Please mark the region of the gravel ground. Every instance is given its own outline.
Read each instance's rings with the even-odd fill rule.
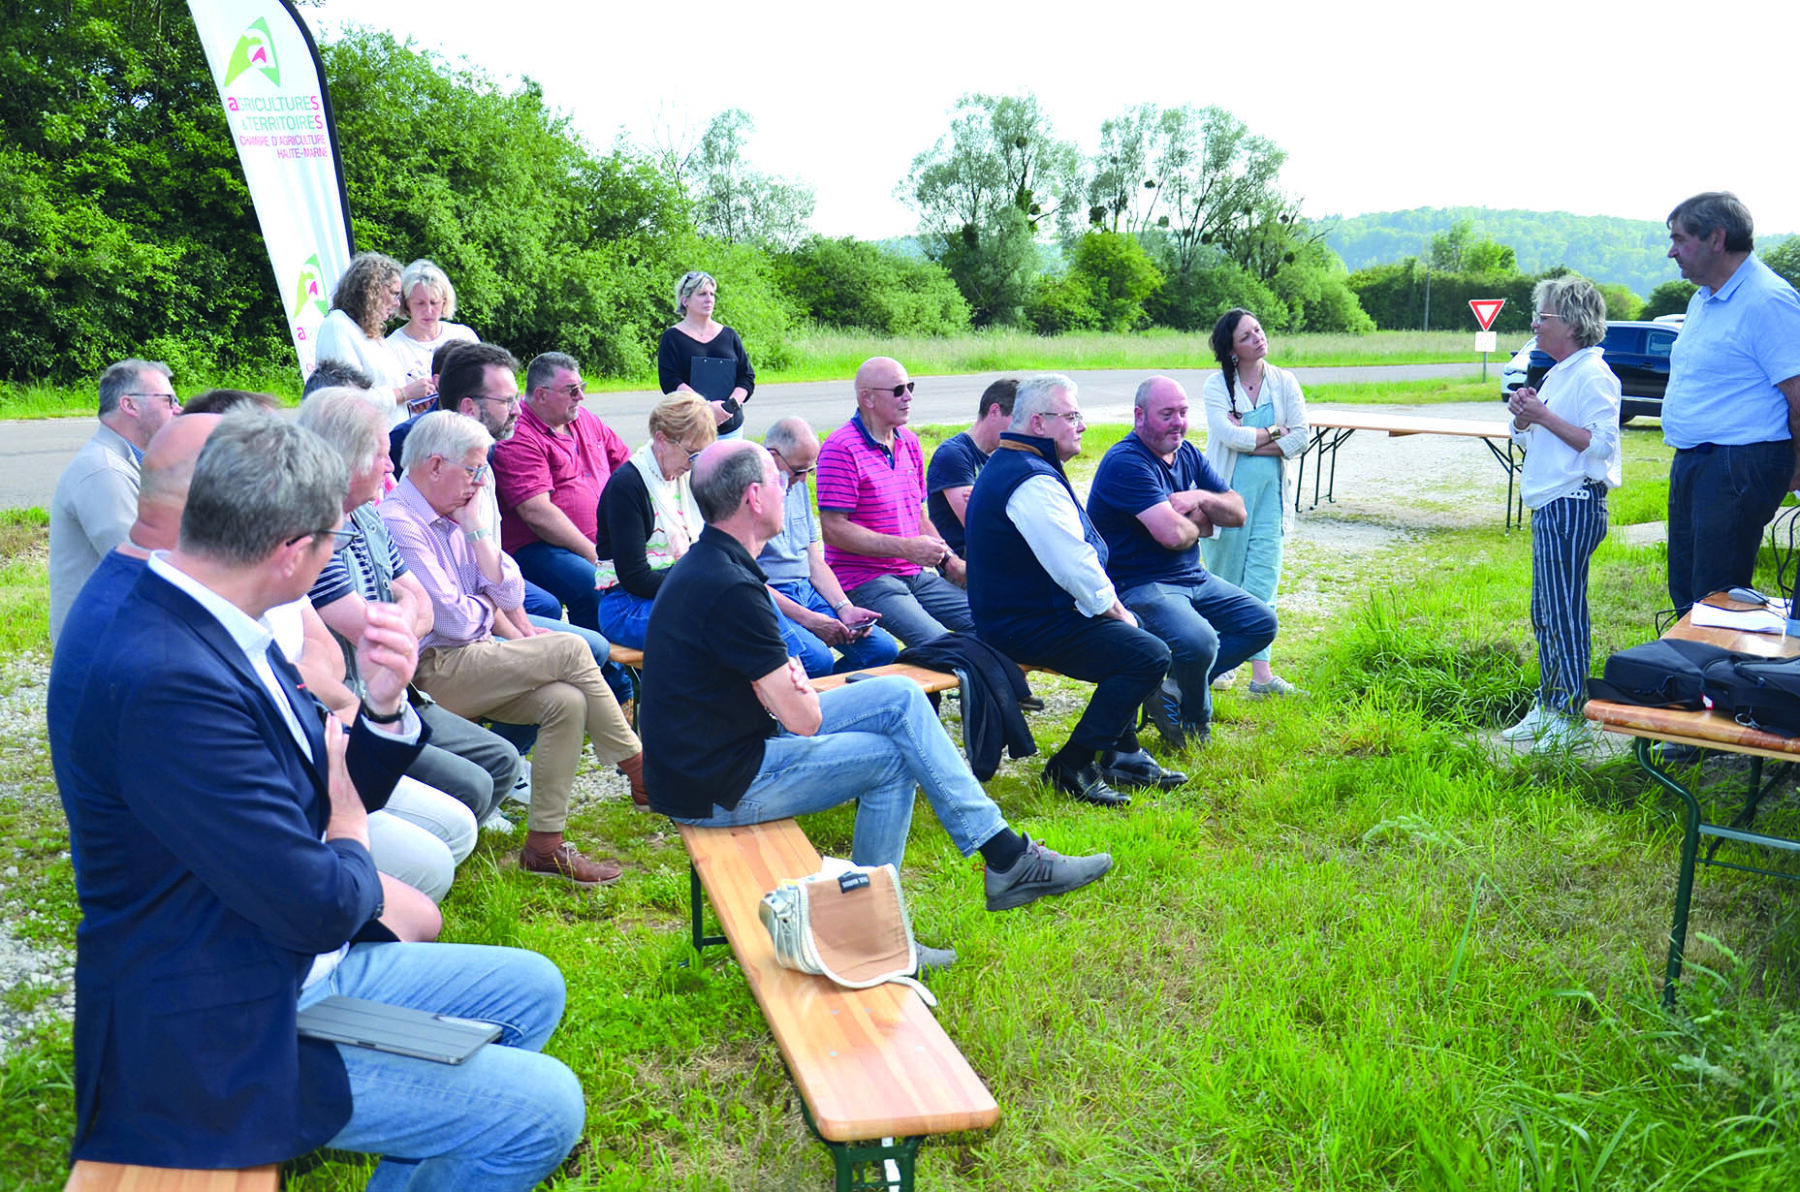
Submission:
[[[1422,435],[1391,438],[1362,430],[1342,445],[1337,459],[1335,501],[1301,511],[1288,546],[1279,606],[1292,627],[1316,632],[1375,583],[1413,583],[1428,560],[1396,548],[1417,540],[1419,530],[1499,522],[1503,516],[1507,475],[1481,440]],[[13,1038],[48,1018],[72,1013],[72,953],[65,949],[46,949],[18,940],[0,920],[0,1058]],[[46,660],[17,660],[1,672],[0,749],[8,758],[42,754]],[[1501,420],[1505,414],[1497,401],[1446,405],[1330,407],[1451,419]],[[589,765],[577,782],[574,804],[629,797],[624,778]],[[5,790],[6,798],[38,801],[41,812],[60,817],[53,791],[31,782]],[[13,883],[18,867],[0,870],[8,882],[2,899],[7,920],[16,922],[38,912],[20,901]],[[1074,712],[1082,703],[1074,693],[1052,698],[1052,712]],[[1311,499],[1313,459],[1308,457],[1304,499]],[[515,819],[524,808],[510,805]]]

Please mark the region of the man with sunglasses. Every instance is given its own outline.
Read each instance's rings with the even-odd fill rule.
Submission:
[[[181,410],[166,363],[129,358],[109,366],[99,378],[99,427],[61,474],[52,500],[49,536],[50,634],[53,645],[80,589],[105,555],[123,541],[136,516],[142,454],[153,436]]]
[[[855,377],[857,409],[851,420],[825,440],[818,459],[818,499],[826,560],[853,604],[881,614],[884,627],[911,647],[974,627],[963,585],[966,567],[923,514],[926,497],[923,451],[917,436],[906,429],[914,387],[899,361],[879,356],[863,362]]]
[[[500,547],[515,559],[524,578],[550,592],[566,606],[572,623],[598,632],[598,597],[595,581],[598,500],[614,470],[631,458],[624,440],[583,405],[584,388],[577,360],[566,354],[552,351],[533,358],[526,370],[526,396],[511,438],[498,443],[493,455],[494,487],[502,514]]]
[[[767,541],[757,559],[775,599],[780,630],[790,655],[799,659],[810,678],[893,663],[900,648],[891,636],[875,625],[876,615],[851,603],[824,559],[818,520],[813,511],[809,486],[821,448],[813,429],[800,417],[786,417],[773,424],[763,442],[773,457],[784,488],[784,513],[782,531]],[[833,647],[841,651],[842,657],[834,659]]]

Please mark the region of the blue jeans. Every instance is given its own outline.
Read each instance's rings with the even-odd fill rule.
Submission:
[[[1695,602],[1718,590],[1752,583],[1757,555],[1768,523],[1775,514],[1795,469],[1792,439],[1737,446],[1708,444],[1676,450],[1671,469],[1668,505],[1668,586],[1674,609],[1683,614]]]
[[[544,589],[567,607],[570,622],[581,627],[598,631],[600,627],[597,618],[598,594],[594,586],[596,566],[572,551],[539,541],[526,544],[512,553],[524,579]]]
[[[632,649],[643,650],[653,600],[636,596],[626,591],[621,584],[600,592],[599,609],[600,628],[611,641]]]
[[[882,628],[909,646],[920,645],[952,632],[973,632],[974,627],[965,592],[933,571],[925,570],[911,576],[882,575],[867,581],[846,593],[856,605],[883,615]]]
[[[865,636],[838,647],[842,653],[841,659],[835,657],[831,648],[815,635],[785,615],[777,608],[779,628],[790,655],[799,658],[809,677],[816,678],[833,673],[857,670],[889,664],[896,658],[900,647],[893,637],[877,626]],[[829,604],[808,581],[771,585],[777,591],[808,610],[836,618]]]
[[[560,1165],[581,1135],[586,1116],[578,1080],[561,1062],[538,1053],[561,1018],[566,995],[560,971],[541,955],[518,949],[465,944],[357,944],[329,976],[301,993],[300,1008],[336,994],[497,1023],[503,1035],[457,1066],[339,1044],[348,1074],[353,1105],[350,1120],[327,1145],[331,1148],[385,1156],[367,1186],[373,1192],[449,1190],[529,1190]]]
[[[848,685],[820,696],[823,721],[816,735],[804,737],[784,732],[765,741],[763,764],[735,808],[717,808],[709,818],[677,820],[695,826],[726,827],[766,822],[828,809],[854,799],[858,802],[851,860],[865,866],[902,863],[918,787],[923,787],[935,813],[959,851],[967,858],[1006,826],[1002,815],[975,779],[919,686],[908,679],[890,675]]]
[[[1140,620],[1141,627],[1166,642],[1172,655],[1168,674],[1181,688],[1180,720],[1195,726],[1209,726],[1211,714],[1210,682],[1213,677],[1236,667],[1272,642],[1278,629],[1275,612],[1253,596],[1212,574],[1195,583],[1149,583],[1120,592],[1120,600]]]
[[[563,612],[562,603],[552,593],[525,579],[523,606],[528,616],[560,619]]]

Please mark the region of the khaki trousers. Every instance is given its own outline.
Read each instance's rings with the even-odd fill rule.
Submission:
[[[553,632],[507,642],[491,639],[457,647],[435,647],[422,652],[414,680],[448,710],[469,719],[488,717],[509,723],[538,725],[539,733],[533,757],[529,828],[534,831],[563,832],[584,734],[592,737],[595,758],[603,765],[611,765],[641,753],[641,744],[626,722],[585,641],[577,635]]]

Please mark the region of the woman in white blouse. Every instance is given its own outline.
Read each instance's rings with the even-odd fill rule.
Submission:
[[[1508,741],[1534,740],[1534,752],[1570,748],[1586,737],[1585,721],[1579,718],[1591,662],[1591,631],[1587,600],[1589,560],[1608,531],[1607,492],[1621,484],[1620,382],[1604,360],[1599,345],[1606,331],[1605,300],[1588,280],[1571,275],[1539,282],[1533,292],[1536,345],[1555,361],[1537,389],[1522,386],[1509,400],[1513,440],[1523,448],[1522,499],[1531,510],[1533,573],[1530,614],[1539,649],[1541,676],[1537,703],[1519,723],[1501,733]]]
[[[1248,310],[1233,309],[1217,320],[1210,342],[1221,371],[1208,377],[1201,394],[1209,428],[1205,459],[1244,500],[1247,518],[1241,527],[1223,528],[1217,537],[1201,540],[1206,569],[1273,607],[1282,564],[1284,536],[1292,528],[1291,474],[1285,462],[1304,453],[1308,440],[1304,395],[1293,374],[1267,363],[1268,341],[1257,319]],[[1247,690],[1252,698],[1306,694],[1271,670],[1268,647],[1251,657],[1252,678]],[[1215,687],[1228,687],[1232,681],[1228,675],[1215,678]]]
[[[319,361],[338,360],[358,368],[374,381],[369,396],[383,408],[391,427],[408,417],[409,406],[423,407],[433,394],[430,377],[407,378],[404,364],[382,336],[382,331],[400,305],[402,269],[397,261],[381,253],[367,252],[356,255],[339,279],[333,293],[333,305],[319,329],[316,340],[316,356]]]
[[[407,381],[432,377],[431,361],[438,348],[448,342],[480,342],[476,333],[465,325],[448,321],[456,314],[457,300],[455,290],[442,270],[431,261],[420,258],[406,266],[400,278],[402,308],[408,317],[407,322],[386,336],[386,341],[399,358]]]

